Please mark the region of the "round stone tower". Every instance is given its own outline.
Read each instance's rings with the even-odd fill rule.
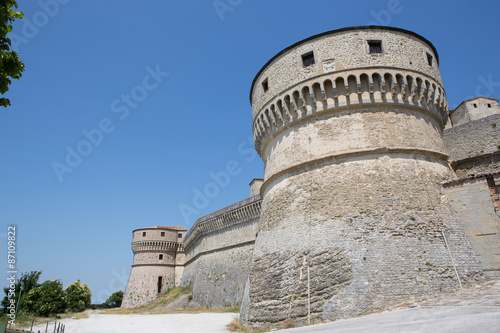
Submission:
[[[148,303],[156,297],[160,292],[165,291],[169,288],[180,285],[183,271],[184,255],[183,242],[186,232],[186,227],[170,226],[155,226],[157,227],[141,228],[133,231],[132,244],[132,250],[134,254],[134,258],[132,268],[121,307],[127,307],[127,308],[140,306]]]
[[[448,108],[440,74],[438,54],[430,42],[413,32],[389,27],[365,26],[334,30],[302,40],[277,54],[259,71],[252,84],[250,98],[253,111],[253,129],[255,146],[265,164],[264,182],[261,189],[262,203],[259,232],[256,241],[250,275],[242,305],[241,320],[249,324],[282,321],[290,317],[299,324],[311,321],[329,320],[374,312],[412,299],[456,290],[460,283],[465,284],[481,274],[481,268],[441,189],[441,182],[452,175],[442,137]]]

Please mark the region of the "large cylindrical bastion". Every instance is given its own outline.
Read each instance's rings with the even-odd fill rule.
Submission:
[[[448,105],[439,70],[439,60],[435,47],[426,39],[410,31],[388,27],[366,26],[334,30],[305,39],[281,51],[264,66],[253,81],[250,96],[253,112],[253,129],[255,146],[265,165],[259,232],[256,241],[249,281],[242,306],[241,320],[249,324],[280,322],[290,318],[298,323],[335,319],[374,312],[401,302],[458,289],[459,284],[454,272],[453,261],[463,284],[472,281],[480,275],[480,267],[442,192],[440,183],[452,175],[441,133],[447,120]],[[442,236],[448,237],[449,253]]]

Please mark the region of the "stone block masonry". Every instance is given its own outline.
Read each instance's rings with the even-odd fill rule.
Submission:
[[[493,278],[500,278],[500,220],[495,210],[495,200],[498,200],[498,193],[492,197],[488,183],[488,177],[481,177],[479,178],[459,180],[445,184],[444,188],[459,219],[471,243],[475,253],[482,264],[485,276]]]
[[[487,173],[500,169],[500,114],[494,114],[477,120],[455,126],[444,131],[444,142],[450,155],[450,159],[454,162],[456,170],[458,176],[464,176],[468,174]],[[495,102],[497,106],[499,102]],[[491,100],[490,103],[495,103]]]

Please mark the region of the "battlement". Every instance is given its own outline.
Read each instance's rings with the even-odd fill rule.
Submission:
[[[201,237],[207,234],[233,227],[259,217],[261,205],[261,199],[259,195],[256,195],[220,210],[207,215],[197,220],[187,235],[185,241],[184,246],[188,255],[188,261],[191,256],[192,248]]]
[[[265,104],[260,111],[255,114],[253,127],[255,146],[262,157],[262,146],[269,140],[279,135],[281,129],[286,129],[294,122],[299,123],[309,118],[322,115],[327,112],[340,112],[379,104],[383,106],[390,104],[417,109],[426,113],[437,121],[443,129],[446,122],[448,107],[444,90],[440,83],[421,73],[402,69],[378,68],[367,68],[356,70],[344,70],[333,73],[322,74],[301,82],[282,92]]]
[[[183,251],[183,244],[178,242],[156,241],[138,241],[132,243],[132,251],[135,253],[143,251],[151,251],[174,252],[178,252]]]

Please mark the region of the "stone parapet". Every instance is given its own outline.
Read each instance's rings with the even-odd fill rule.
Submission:
[[[172,251],[179,252],[184,251],[183,244],[175,242],[155,241],[140,241],[132,243],[132,250],[134,253],[144,251],[155,251],[168,252]]]
[[[239,224],[244,223],[259,217],[261,204],[261,199],[259,195],[252,197],[244,200],[198,219],[186,236],[184,244],[184,248],[189,252],[198,239],[204,235],[232,227]]]
[[[281,92],[269,100],[260,110],[255,113],[253,126],[255,147],[262,157],[262,147],[270,140],[277,136],[280,132],[298,124],[302,121],[328,113],[334,113],[356,108],[371,107],[374,103],[389,107],[393,105],[411,107],[434,118],[443,129],[446,122],[448,107],[445,91],[440,83],[424,73],[398,68],[371,67],[352,70],[346,70],[323,74],[298,83]]]

